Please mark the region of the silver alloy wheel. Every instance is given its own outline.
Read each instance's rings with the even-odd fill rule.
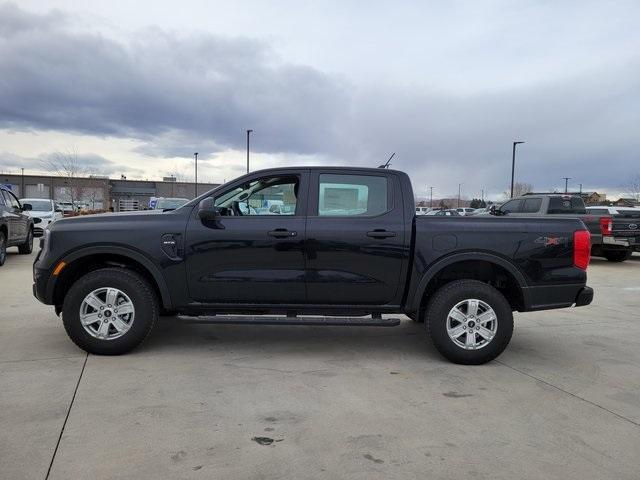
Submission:
[[[495,336],[497,329],[498,321],[495,312],[486,302],[476,299],[466,299],[455,305],[450,311],[448,315],[446,324],[447,332],[451,340],[459,347],[469,350],[476,350],[484,347],[490,343]]]
[[[127,295],[119,289],[111,287],[103,287],[95,290],[88,294],[84,299],[80,307],[80,321],[84,328],[91,336],[103,340],[112,340],[123,336],[131,327],[134,321],[135,315],[135,309],[133,303]]]

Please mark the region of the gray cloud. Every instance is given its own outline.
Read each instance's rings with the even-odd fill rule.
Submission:
[[[195,147],[203,157],[226,148],[244,149],[244,129],[256,130],[252,148],[257,152],[314,156],[320,161],[376,166],[395,150],[394,166],[410,173],[419,194],[434,184],[442,196],[455,194],[460,181],[467,195],[480,195],[480,188],[496,193],[508,187],[512,140],[527,140],[518,152],[517,179],[543,189],[560,186],[565,175],[589,188],[621,186],[630,173],[640,171],[640,134],[640,98],[637,93],[640,77],[640,34],[617,35],[612,45],[584,43],[599,55],[599,66],[559,65],[557,59],[570,57],[570,51],[556,58],[537,53],[536,65],[553,65],[552,69],[537,68],[535,81],[504,82],[526,63],[527,56],[517,50],[501,48],[501,57],[482,72],[484,85],[492,74],[500,89],[434,90],[413,79],[438,78],[438,66],[416,65],[415,71],[406,71],[406,83],[356,85],[312,67],[285,63],[264,41],[199,34],[188,36],[154,27],[117,41],[103,35],[72,27],[68,16],[58,11],[43,15],[28,13],[12,4],[0,4],[0,128],[41,129],[135,138],[144,141],[137,151],[153,157],[191,156]],[[458,44],[449,52],[476,51],[475,70],[488,60],[500,37],[490,36],[476,45]],[[599,22],[593,18],[581,35],[596,28]],[[368,65],[381,60],[369,56],[361,60]],[[544,30],[546,49],[554,42]],[[508,54],[515,56],[511,66],[504,57]],[[538,34],[534,24],[527,35]],[[468,72],[460,65],[461,78]],[[589,16],[586,5],[580,15]],[[581,50],[577,58],[589,57]]]
[[[69,152],[52,152],[40,155],[36,157],[27,157],[8,152],[0,152],[0,172],[16,172],[23,168],[29,171],[36,171],[44,173],[51,173],[51,163],[56,161],[57,155],[69,155]],[[125,173],[136,175],[142,175],[145,173],[142,169],[116,163],[100,155],[92,153],[75,153],[78,165],[82,166],[82,174],[111,175]]]
[[[152,141],[156,135],[172,132],[213,140],[218,146],[235,147],[242,145],[242,132],[249,126],[261,132],[263,151],[311,153],[326,150],[326,138],[331,138],[334,123],[348,111],[348,97],[342,83],[310,67],[278,63],[269,47],[255,40],[221,38],[210,35],[183,37],[155,28],[150,28],[138,34],[124,45],[96,33],[78,33],[57,21],[61,14],[43,16],[28,14],[11,3],[0,6],[0,70],[4,73],[0,87],[0,126],[62,130],[101,135],[131,136]]]

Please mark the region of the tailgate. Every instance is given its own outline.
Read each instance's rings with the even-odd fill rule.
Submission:
[[[617,215],[613,217],[612,233],[614,237],[621,238],[625,238],[631,241],[633,244],[640,245],[640,211],[638,214],[634,213],[630,214]]]

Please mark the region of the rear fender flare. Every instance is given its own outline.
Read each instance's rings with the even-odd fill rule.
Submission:
[[[513,276],[516,280],[521,289],[525,306],[529,305],[528,290],[525,278],[515,265],[501,257],[489,253],[481,252],[466,252],[451,255],[440,259],[430,266],[423,275],[418,285],[411,303],[411,311],[418,311],[424,294],[430,281],[443,269],[452,264],[463,261],[474,260],[486,261],[497,265],[503,268]]]

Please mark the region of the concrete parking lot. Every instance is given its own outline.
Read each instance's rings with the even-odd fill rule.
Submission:
[[[425,337],[424,326],[407,320],[395,328],[224,326],[185,324],[178,318],[164,318],[147,343],[133,353],[119,358],[88,355],[74,346],[51,308],[40,304],[31,296],[31,264],[34,256],[20,256],[12,249],[0,276],[0,479],[105,479],[212,478],[227,479],[413,479],[497,478],[511,479],[640,479],[640,255],[620,265],[593,259],[588,278],[597,295],[592,307],[516,315],[516,327],[511,345],[498,360],[480,367],[455,366],[441,359]]]

